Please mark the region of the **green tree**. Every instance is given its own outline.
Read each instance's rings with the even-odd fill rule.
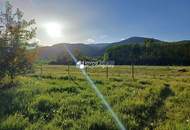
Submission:
[[[5,12],[4,10],[0,15],[0,23],[1,27],[0,36],[0,69],[0,75],[2,79],[5,75],[11,76],[12,82],[16,75],[24,74],[30,71],[32,67],[31,54],[29,57],[30,52],[27,49],[29,45],[28,41],[32,39],[35,35],[36,29],[36,27],[34,27],[35,23],[35,20],[33,20],[27,21],[23,19],[23,12],[22,12],[18,9],[14,12],[12,6],[9,2],[6,2]]]
[[[109,56],[108,53],[105,53],[103,59],[104,61],[108,61],[109,60]]]

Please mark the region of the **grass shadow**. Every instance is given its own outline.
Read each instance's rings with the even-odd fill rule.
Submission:
[[[164,105],[165,101],[169,96],[173,96],[174,94],[175,93],[171,90],[170,86],[165,85],[160,92],[156,98],[154,98],[154,94],[150,93],[151,94],[146,97],[145,96],[145,101],[152,100],[149,104],[148,101],[146,104],[134,105],[128,107],[121,112],[126,114],[126,115],[134,117],[136,124],[139,124],[135,126],[131,126],[131,129],[137,130],[141,130],[149,128],[151,130],[153,130],[155,126],[154,127],[154,123],[160,120],[165,120],[166,118],[165,113],[162,109],[162,108]]]

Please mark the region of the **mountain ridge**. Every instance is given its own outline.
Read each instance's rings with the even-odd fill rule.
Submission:
[[[64,44],[65,45],[72,51],[77,50],[83,55],[91,57],[96,57],[100,56],[104,54],[105,50],[113,46],[121,45],[134,44],[144,44],[145,40],[153,40],[155,42],[165,42],[167,41],[162,41],[157,39],[144,37],[140,37],[134,36],[136,37],[131,37],[117,42],[107,43],[88,44],[80,43],[61,43],[55,44],[51,46],[47,46],[39,47],[38,50],[38,57],[41,59],[48,59],[53,60],[57,58],[58,56],[62,55],[62,54],[65,50]],[[182,40],[183,42],[189,40]],[[178,42],[182,42],[180,41],[175,41]],[[168,43],[170,43],[169,41]]]

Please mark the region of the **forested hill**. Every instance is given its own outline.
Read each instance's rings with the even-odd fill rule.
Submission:
[[[136,64],[143,65],[190,65],[190,41],[186,40],[187,41],[171,42],[166,42],[159,40],[151,38],[137,37],[132,37],[127,39],[126,39],[119,42],[110,43],[92,44],[65,44],[67,43],[52,45],[54,46],[43,47],[39,48],[39,58],[42,59],[50,59],[50,61],[52,61],[56,64],[67,64],[65,59],[68,59],[69,55],[66,55],[66,51],[64,45],[66,45],[73,53],[79,56],[78,59],[80,56],[91,58],[99,57],[99,60],[102,56],[102,59],[105,55],[109,60],[113,60],[119,65],[131,64],[132,62]]]
[[[147,40],[143,43],[145,44],[131,44],[125,45],[113,46],[107,49],[105,53],[107,59],[112,60],[114,60],[116,64],[121,65],[130,64],[132,63],[140,65],[190,65],[190,41],[170,42],[165,42],[149,40]]]
[[[90,57],[95,57],[102,56],[105,52],[106,49],[111,47],[115,45],[120,45],[133,44],[137,43],[139,44],[143,44],[145,40],[150,39],[152,39],[154,41],[160,41],[155,39],[150,38],[138,37],[132,37],[127,39],[119,41],[120,42],[106,43],[88,44],[79,43],[77,44],[70,44],[66,43],[56,44],[52,46],[40,47],[39,50],[39,58],[44,59],[53,59],[53,60],[59,57],[64,53],[65,49],[64,45],[68,45],[66,46],[72,51],[78,50],[81,54]]]

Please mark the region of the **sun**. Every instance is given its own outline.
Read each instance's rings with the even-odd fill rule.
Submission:
[[[48,35],[53,38],[59,38],[63,36],[63,26],[61,24],[54,22],[50,23],[45,24],[45,28]]]

